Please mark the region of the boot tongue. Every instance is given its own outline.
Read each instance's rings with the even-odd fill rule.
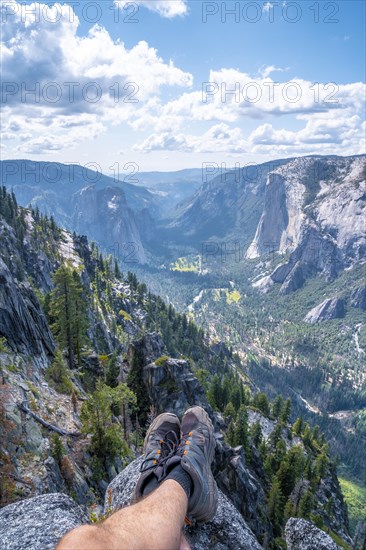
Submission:
[[[161,481],[163,477],[165,478],[175,466],[181,462],[181,457],[177,456],[171,456],[165,463],[158,466],[155,471],[155,475],[158,479],[159,483]]]

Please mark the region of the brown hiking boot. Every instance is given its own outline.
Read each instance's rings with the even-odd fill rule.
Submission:
[[[181,430],[182,434],[180,444],[175,456],[172,460],[177,456],[181,456],[181,466],[191,477],[193,486],[188,505],[188,517],[200,523],[208,522],[214,517],[217,507],[218,493],[216,484],[211,469],[216,444],[213,427],[210,418],[204,409],[198,406],[187,409],[182,419]]]
[[[169,413],[162,413],[152,423],[147,432],[144,443],[144,452],[145,458],[141,465],[141,475],[138,481],[131,499],[133,503],[145,496],[157,487],[162,477],[165,473],[165,467],[166,463],[175,453],[178,447],[180,436],[180,421],[176,415]]]

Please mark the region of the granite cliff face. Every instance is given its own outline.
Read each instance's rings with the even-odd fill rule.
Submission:
[[[344,158],[330,157],[311,157],[295,159],[272,171],[268,176],[265,193],[265,206],[253,240],[247,252],[247,259],[253,259],[273,253],[285,256],[286,260],[271,273],[270,277],[261,283],[257,281],[257,286],[264,289],[274,283],[281,283],[281,293],[286,294],[301,287],[306,279],[321,272],[328,280],[332,280],[343,270],[363,261],[366,253],[365,209],[366,205],[365,156]]]
[[[99,189],[95,186],[89,186],[75,193],[72,198],[73,208],[71,219],[71,224],[76,233],[90,236],[102,246],[121,260],[127,263],[141,264],[146,263],[146,256],[133,211],[128,207],[125,195],[121,189],[110,187]]]
[[[52,356],[55,348],[55,343],[39,302],[29,282],[20,282],[17,277],[23,272],[25,267],[21,264],[16,246],[16,239],[14,231],[4,220],[0,218],[0,243],[1,247],[0,266],[0,334],[4,336],[13,352],[39,356],[45,362]],[[35,277],[46,289],[51,283],[51,265],[46,255],[41,252],[32,251],[29,243],[25,238],[24,251],[27,259],[26,263],[29,275]]]
[[[217,241],[239,240],[242,245],[248,246],[253,236],[263,209],[265,188],[268,175],[273,168],[281,165],[284,161],[276,161],[258,166],[249,166],[239,170],[223,171],[211,180],[201,186],[194,195],[178,206],[167,227],[169,231],[178,241],[196,245],[211,239]]]

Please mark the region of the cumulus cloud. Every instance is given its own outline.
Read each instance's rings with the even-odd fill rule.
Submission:
[[[165,132],[161,134],[152,134],[140,145],[135,147],[136,151],[147,153],[154,151],[173,151],[197,153],[213,153],[217,152],[234,153],[243,153],[246,149],[246,143],[244,139],[240,128],[232,128],[225,124],[221,123],[213,126],[206,132],[202,135],[193,135],[175,134],[172,132]]]
[[[74,139],[76,144],[80,139],[91,139],[96,135],[95,128],[105,130],[105,123],[117,123],[134,120],[138,111],[151,97],[158,98],[164,86],[186,87],[192,86],[192,75],[176,67],[171,60],[165,61],[159,56],[157,50],[149,46],[144,40],[129,49],[119,40],[113,40],[105,28],[98,25],[93,26],[85,36],[78,36],[79,20],[70,6],[56,4],[50,7],[36,2],[28,7],[13,0],[1,5],[1,10],[8,9],[2,28],[2,55],[3,105],[7,115],[6,119],[9,126],[17,119],[19,126],[18,131],[49,132],[50,120],[56,132],[48,135],[47,142],[40,136],[35,141],[34,152],[46,150],[41,144],[49,144],[51,150],[63,143],[68,145]],[[89,131],[79,131],[79,126],[89,126]],[[68,131],[64,140],[57,132]],[[47,7],[47,17],[41,15]],[[9,13],[9,4],[13,11]]]
[[[134,0],[133,3],[139,6],[143,6],[151,11],[158,13],[161,16],[165,18],[173,18],[177,16],[182,16],[187,14],[188,10],[187,4],[186,0]],[[123,9],[127,4],[131,4],[131,0],[115,0],[114,4]]]
[[[316,116],[323,113],[337,113],[341,110],[358,114],[364,106],[365,86],[362,82],[343,85],[332,83],[314,83],[298,78],[282,82],[277,82],[269,77],[254,77],[249,74],[240,72],[234,69],[222,69],[218,71],[211,71],[207,80],[201,84],[201,90],[193,89],[163,104],[159,102],[150,103],[148,111],[137,113],[136,119],[131,123],[136,130],[143,126],[150,125],[163,132],[182,127],[188,119],[203,122],[241,123],[248,118],[255,120],[267,118],[269,116],[283,117],[291,115],[298,117],[312,115]],[[266,74],[279,69],[271,66],[261,69]]]
[[[252,151],[258,153],[268,153],[272,151],[280,151],[286,154],[336,153],[341,154],[364,154],[364,146],[365,124],[358,115],[349,116],[339,111],[335,117],[326,114],[316,117],[309,117],[305,126],[297,131],[291,131],[284,129],[275,129],[272,124],[265,123],[254,130],[248,138],[248,143]]]

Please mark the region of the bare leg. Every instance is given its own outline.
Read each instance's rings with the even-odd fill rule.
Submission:
[[[188,501],[187,496],[180,484],[173,480],[167,480],[138,504],[120,510],[98,526],[82,526],[68,533],[60,542],[56,550],[179,550],[181,543],[181,534],[185,516],[187,512]]]

